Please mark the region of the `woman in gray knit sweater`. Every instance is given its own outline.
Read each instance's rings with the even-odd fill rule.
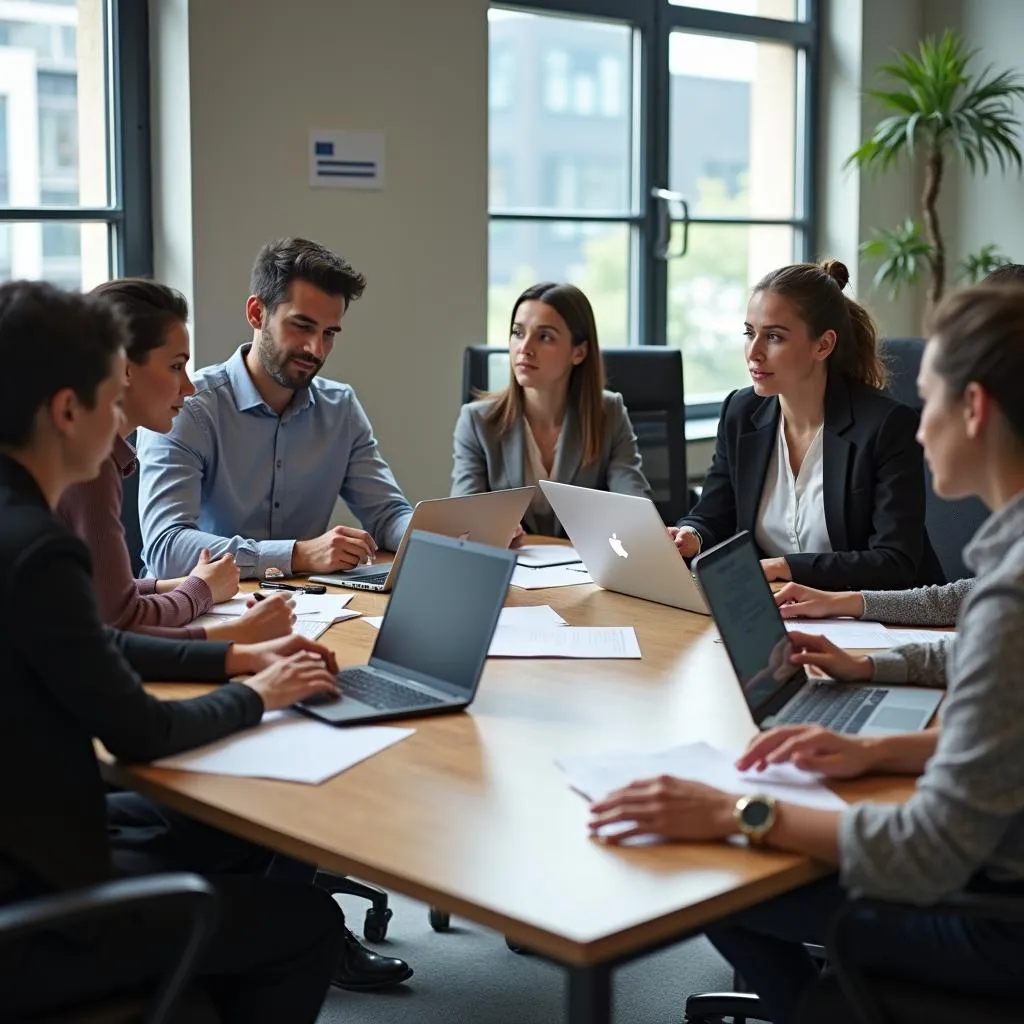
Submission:
[[[879,898],[927,905],[965,887],[1024,892],[1024,687],[1019,684],[1024,652],[1024,405],[1018,396],[1024,373],[1024,289],[983,286],[952,295],[938,308],[918,383],[925,403],[918,436],[932,470],[935,490],[945,498],[978,495],[993,512],[964,553],[977,578],[960,605],[958,637],[943,645],[911,645],[868,657],[853,657],[819,636],[793,632],[794,662],[848,678],[943,678],[948,688],[941,730],[880,738],[845,737],[816,726],[781,727],[759,735],[738,762],[742,769],[786,761],[836,777],[899,771],[920,776],[913,796],[903,805],[860,803],[836,813],[774,801],[756,794],[727,793],[683,779],[642,779],[594,804],[591,829],[609,843],[634,835],[705,841],[741,832],[770,847],[807,854],[837,867],[838,874],[742,912],[708,930],[708,937],[761,997],[774,1024],[792,1022],[800,997],[818,974],[802,943],[823,941],[828,921],[851,888]],[[850,946],[866,970],[964,992],[1023,992],[1024,926],[933,913],[909,915],[895,908],[854,919]]]

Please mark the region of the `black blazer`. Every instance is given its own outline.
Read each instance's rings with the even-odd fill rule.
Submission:
[[[95,883],[111,876],[104,793],[92,741],[97,736],[112,754],[127,761],[145,761],[207,743],[259,721],[264,707],[252,688],[233,683],[193,700],[162,702],[145,693],[138,673],[148,679],[223,681],[227,644],[170,640],[108,630],[101,622],[92,593],[90,556],[85,545],[54,518],[33,477],[15,461],[0,455],[0,643],[4,658],[0,687],[0,904],[20,890],[71,888]]]
[[[823,483],[826,526],[833,553],[794,553],[785,555],[795,582],[828,590],[899,589],[946,581],[928,539],[925,528],[925,488],[922,451],[915,438],[919,418],[915,411],[871,387],[842,374],[831,374],[826,388],[823,439]],[[703,550],[743,530],[753,532],[770,459],[777,439],[781,406],[777,397],[761,398],[748,388],[733,392],[723,403],[713,461],[697,504],[677,525],[693,527],[701,536]]]

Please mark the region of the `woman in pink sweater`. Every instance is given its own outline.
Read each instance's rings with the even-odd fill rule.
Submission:
[[[241,617],[204,628],[188,624],[210,610],[214,604],[232,598],[238,590],[239,572],[230,553],[211,561],[206,551],[188,577],[167,580],[135,579],[121,517],[124,478],[137,470],[134,451],[125,438],[140,426],[159,432],[168,432],[186,397],[195,392],[186,370],[190,349],[187,300],[171,288],[144,279],[122,279],[106,283],[93,290],[120,310],[129,327],[127,383],[123,404],[125,424],[110,457],[94,480],[68,488],[59,503],[58,516],[89,546],[93,561],[93,580],[98,604],[105,623],[120,629],[166,636],[257,642],[289,633],[294,619],[291,601],[281,594],[255,605]]]

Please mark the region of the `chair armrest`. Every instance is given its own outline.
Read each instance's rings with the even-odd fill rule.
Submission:
[[[849,935],[846,925],[855,912],[874,909],[883,910],[896,909],[907,914],[935,913],[1010,922],[1024,922],[1024,896],[960,891],[932,904],[924,905],[889,901],[853,894],[838,910],[829,924],[826,946],[828,961],[835,973],[845,995],[862,1024],[884,1024],[885,1016],[872,992],[868,979],[850,954]]]
[[[125,914],[157,909],[164,915],[173,912],[179,916],[184,927],[180,950],[170,961],[165,974],[149,1003],[144,1024],[161,1024],[168,1020],[216,926],[218,917],[218,900],[212,886],[200,876],[186,873],[174,873],[113,881],[74,891],[43,896],[0,908],[0,945],[15,943],[41,931],[95,923]]]

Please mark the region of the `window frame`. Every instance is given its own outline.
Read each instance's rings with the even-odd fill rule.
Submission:
[[[47,224],[57,222],[106,223],[110,234],[111,272],[120,276],[152,276],[154,268],[151,187],[150,142],[149,33],[147,4],[129,0],[109,0],[106,13],[108,21],[105,27],[110,57],[108,107],[110,146],[108,166],[109,195],[114,198],[105,206],[46,206],[24,207],[0,206],[0,223],[27,222]]]
[[[818,209],[816,154],[820,71],[820,0],[798,0],[799,20],[792,21],[679,6],[664,0],[497,0],[492,6],[526,13],[565,15],[623,22],[634,29],[634,61],[640,62],[633,117],[635,179],[629,215],[618,211],[585,211],[488,207],[488,221],[576,221],[626,224],[631,236],[631,333],[643,344],[667,344],[668,261],[653,254],[659,228],[659,209],[651,194],[653,188],[666,188],[669,178],[669,117],[670,71],[666,50],[671,33],[676,30],[761,42],[782,43],[793,47],[797,62],[796,180],[794,217],[784,218],[689,216],[690,225],[790,226],[798,242],[794,258],[808,260],[816,248]],[[716,418],[720,412],[721,401],[685,404],[686,420]]]

